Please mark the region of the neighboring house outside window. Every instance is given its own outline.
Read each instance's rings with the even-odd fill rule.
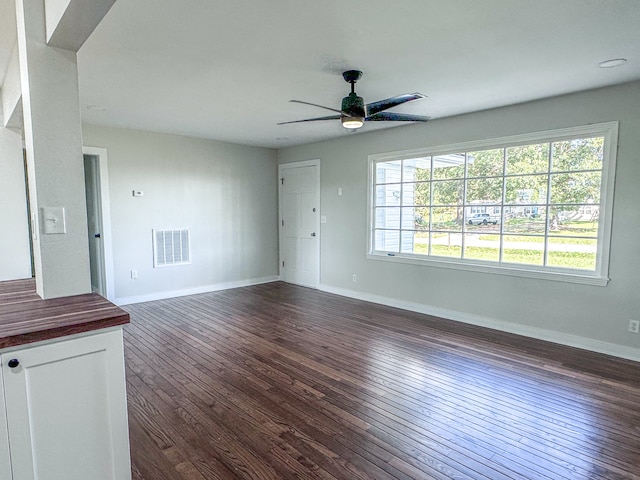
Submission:
[[[505,273],[605,285],[608,280],[608,257],[617,135],[617,122],[607,123],[475,142],[370,156],[370,237],[369,258]]]

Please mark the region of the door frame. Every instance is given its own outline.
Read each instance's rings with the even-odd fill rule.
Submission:
[[[321,276],[321,220],[320,222],[321,214],[320,175],[321,171],[320,166],[321,162],[320,159],[313,159],[302,161],[279,164],[278,167],[278,227],[279,249],[279,257],[278,266],[280,279],[282,279],[283,245],[282,233],[283,211],[283,172],[285,169],[306,167],[310,166],[315,167],[316,175],[316,203],[318,206],[318,214],[316,217],[315,231],[318,232],[315,255],[318,268],[317,271],[317,277],[312,288],[319,288]]]
[[[99,183],[100,187],[99,206],[101,213],[102,224],[101,227],[101,237],[103,241],[103,265],[102,265],[104,292],[98,292],[112,302],[115,297],[114,285],[113,262],[113,245],[112,241],[109,186],[107,148],[83,146],[83,155],[91,155],[97,157]]]

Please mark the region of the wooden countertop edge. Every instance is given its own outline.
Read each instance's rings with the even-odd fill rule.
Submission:
[[[45,341],[119,326],[129,323],[129,314],[103,297],[95,293],[89,293],[43,300],[36,294],[36,284],[33,278],[0,282],[0,349],[18,347],[36,342]]]
[[[0,339],[0,349],[11,347],[26,345],[35,342],[63,337],[81,333],[84,333],[126,324],[130,321],[129,314],[123,311],[121,314],[114,315],[99,319],[95,319],[84,322],[76,322],[66,325],[61,325],[54,327],[44,325],[42,329],[6,336]]]

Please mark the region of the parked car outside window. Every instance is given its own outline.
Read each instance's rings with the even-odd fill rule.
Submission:
[[[468,221],[468,225],[478,225],[483,224],[485,225],[490,223],[494,225],[498,223],[498,217],[493,217],[487,213],[477,213],[472,216]]]

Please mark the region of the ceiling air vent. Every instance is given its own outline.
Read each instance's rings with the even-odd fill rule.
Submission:
[[[157,230],[153,229],[154,268],[159,267],[182,265],[191,263],[190,258],[189,229]]]

